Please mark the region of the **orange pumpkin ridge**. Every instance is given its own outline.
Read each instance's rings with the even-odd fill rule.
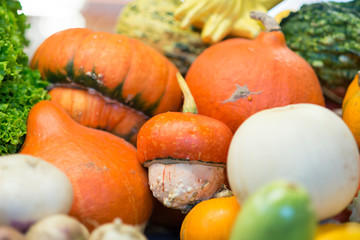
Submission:
[[[145,115],[141,112],[127,106],[119,102],[108,100],[96,93],[92,94],[83,89],[57,87],[50,90],[51,100],[58,103],[71,115],[73,119],[82,124],[89,127],[96,128],[111,132],[118,136],[119,136],[132,143],[136,143],[137,134],[140,128],[149,117]]]
[[[146,171],[138,161],[136,149],[124,140],[110,133],[103,131],[86,127],[77,123],[56,103],[49,101],[41,101],[32,108],[29,114],[27,126],[28,132],[20,153],[28,154],[39,157],[50,162],[66,173],[73,185],[74,193],[74,200],[70,214],[78,219],[90,229],[104,223],[111,222],[115,217],[119,217],[127,224],[144,224],[150,217],[153,206],[153,198],[149,189]]]
[[[126,121],[118,125],[117,129],[123,134],[127,128],[125,135],[135,140],[138,128],[147,118],[162,112],[173,111],[179,111],[181,102],[181,92],[176,80],[177,68],[165,57],[152,48],[135,39],[123,35],[104,32],[94,32],[88,29],[77,28],[61,31],[51,36],[44,41],[37,50],[30,64],[32,68],[37,68],[41,72],[42,77],[53,83],[54,87],[60,86],[64,87],[88,89],[96,90],[100,95],[139,111],[137,120],[133,122]],[[76,119],[76,115],[88,111],[92,114],[102,111],[96,107],[83,107],[70,115]],[[60,100],[63,96],[59,93],[55,101],[70,105],[73,102]],[[88,126],[97,125],[95,122],[81,123]],[[73,106],[62,106],[66,109],[71,109]],[[91,99],[92,90],[87,95]],[[73,93],[75,100],[77,93]],[[120,116],[125,112],[121,111]],[[66,90],[62,88],[61,92]],[[122,108],[127,112],[126,108]]]

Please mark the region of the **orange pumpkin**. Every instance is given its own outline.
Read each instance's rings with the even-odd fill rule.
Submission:
[[[139,133],[139,137],[137,142],[139,159],[146,167],[155,162],[168,161],[165,159],[174,159],[184,163],[196,162],[197,161],[201,164],[208,164],[221,165],[225,167],[228,150],[232,136],[230,129],[223,123],[215,119],[206,116],[190,113],[168,112],[154,116],[144,124]]]
[[[53,100],[61,104],[71,115],[75,119],[84,125],[108,130],[135,143],[138,130],[148,117],[160,113],[170,111],[176,111],[180,108],[181,100],[181,92],[176,80],[177,69],[169,60],[152,48],[136,40],[123,35],[103,32],[96,32],[83,28],[74,28],[57,32],[45,40],[39,47],[32,58],[31,67],[39,70],[44,78],[53,83],[53,87],[63,87],[56,92],[50,91]],[[64,87],[77,89],[67,94]],[[131,121],[122,117],[131,114]],[[77,104],[79,97],[81,102],[85,102],[88,104]],[[83,115],[94,116],[85,118],[79,117]],[[110,107],[112,118],[108,117]],[[101,123],[98,119],[104,119]],[[71,99],[67,98],[71,94]],[[104,99],[99,101],[100,97]]]
[[[156,115],[150,119],[142,126],[139,137],[137,141],[138,149],[138,154],[140,162],[146,166],[154,162],[160,161],[170,158],[175,159],[181,162],[194,162],[199,161],[200,164],[206,164],[225,165],[230,142],[233,135],[229,128],[221,121],[205,116],[197,114],[197,107],[185,82],[178,72],[178,81],[184,93],[184,104],[182,112],[168,112]]]
[[[267,31],[262,32],[253,40],[241,38],[235,38],[226,40],[213,45],[200,54],[191,66],[186,76],[186,81],[194,97],[200,114],[209,116],[225,122],[234,132],[246,118],[255,113],[265,109],[297,103],[312,103],[324,106],[324,99],[319,81],[314,71],[306,61],[287,47],[284,36],[275,20],[261,15],[260,18],[264,18],[264,25],[268,27]],[[252,16],[258,19],[259,16]]]
[[[26,138],[20,152],[42,158],[53,164],[66,173],[71,181],[74,191],[74,201],[70,213],[90,229],[104,223],[110,222],[116,217],[120,217],[126,224],[144,224],[150,217],[153,207],[153,198],[148,186],[147,173],[138,161],[136,149],[132,145],[121,138],[104,131],[86,127],[76,122],[57,104],[50,101],[41,101],[32,108],[28,117]]]
[[[240,206],[237,201],[235,195],[230,197],[214,198],[200,202],[187,214],[181,226],[180,235],[180,240],[209,240],[213,239],[220,240],[225,240],[229,239],[232,227],[237,215],[240,210]]]
[[[214,193],[220,189],[224,183],[225,177],[225,169],[228,149],[233,135],[230,129],[222,122],[213,118],[197,114],[196,106],[184,80],[178,72],[178,79],[180,86],[184,93],[184,101],[183,112],[169,112],[159,114],[149,119],[140,129],[137,142],[139,161],[145,166],[149,168],[148,172],[150,188],[154,196],[167,207],[179,209],[187,211],[188,207],[199,201],[212,197]]]
[[[360,149],[360,76],[359,78],[360,72],[358,72],[358,73],[354,78],[350,85],[348,86],[344,99],[343,98],[342,109],[343,113],[342,114],[343,119],[350,129],[354,136],[356,140],[358,146]]]

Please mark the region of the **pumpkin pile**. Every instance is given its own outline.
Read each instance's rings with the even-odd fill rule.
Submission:
[[[205,0],[180,2],[172,0],[162,9],[159,4],[152,5],[150,11],[156,11],[152,16],[146,7],[149,2],[137,0],[128,5],[118,18],[117,33],[97,32],[87,28],[73,28],[60,31],[45,39],[38,48],[26,69],[40,77],[42,98],[29,95],[31,106],[26,114],[26,134],[14,153],[0,157],[0,239],[56,240],[61,239],[102,240],[118,238],[147,240],[160,227],[163,233],[170,233],[183,240],[224,239],[264,240],[271,239],[297,240],[360,239],[360,107],[359,102],[360,66],[351,66],[359,69],[347,90],[340,111],[335,111],[327,106],[319,77],[311,64],[288,46],[280,25],[265,12],[282,1],[277,0],[255,1],[211,1]],[[167,33],[168,46],[150,41],[148,33],[154,30],[150,22],[168,21],[161,30]],[[196,42],[185,41],[187,35],[196,36]],[[128,19],[152,19],[142,24]],[[0,86],[0,92],[6,92],[8,88]],[[7,0],[8,3],[19,3],[14,0]],[[199,42],[203,48],[195,49]],[[188,48],[180,46],[188,43]]]

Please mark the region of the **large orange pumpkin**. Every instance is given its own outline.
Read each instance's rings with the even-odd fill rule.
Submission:
[[[265,25],[272,27],[265,31],[261,32],[256,39],[233,38],[213,45],[200,54],[191,66],[186,76],[186,81],[193,95],[198,108],[199,114],[206,115],[220,120],[227,124],[234,132],[247,117],[261,110],[296,103],[312,103],[324,106],[324,99],[319,81],[314,71],[306,61],[287,47],[283,33],[278,29],[280,28],[274,20],[265,17]]]
[[[111,222],[115,217],[119,217],[127,224],[145,224],[150,217],[153,207],[153,198],[148,185],[147,173],[138,160],[136,148],[121,138],[107,132],[83,126],[75,121],[57,104],[50,101],[41,101],[32,108],[28,117],[26,138],[20,153],[29,154],[46,160],[56,166],[67,174],[73,186],[74,192],[74,200],[70,213],[90,229],[104,223]]]
[[[62,89],[50,91],[53,100],[61,104],[74,119],[87,126],[104,129],[125,138],[135,144],[137,132],[141,126],[150,116],[167,111],[176,111],[180,108],[181,100],[181,93],[175,75],[178,70],[169,60],[152,48],[136,40],[123,35],[103,32],[97,32],[84,28],[74,28],[57,32],[45,40],[39,47],[32,58],[31,67],[40,70],[42,77],[50,81],[54,87],[62,87]],[[88,104],[77,104],[78,100]],[[123,116],[132,115],[131,120]],[[85,118],[78,117],[83,115],[92,116]],[[109,118],[109,110],[112,116]],[[100,124],[99,118],[103,119]],[[99,100],[103,102],[98,104]]]

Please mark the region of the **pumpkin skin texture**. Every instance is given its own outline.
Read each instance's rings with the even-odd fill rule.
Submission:
[[[360,81],[359,77],[360,71],[358,74],[357,73],[347,89],[342,105],[343,114],[342,115],[343,119],[350,129],[354,136],[356,140],[358,146],[360,149]]]
[[[170,158],[185,162],[197,161],[204,164],[210,164],[225,165],[226,161],[228,148],[232,137],[232,133],[226,125],[215,119],[197,114],[177,112],[168,112],[154,116],[145,123],[140,130],[137,142],[139,161],[146,165],[153,161]]]
[[[237,215],[240,210],[240,206],[237,201],[235,195],[230,197],[225,197],[208,199],[201,202],[194,206],[194,207],[186,216],[181,226],[180,235],[180,240],[206,240],[208,239],[225,240],[229,239],[232,227]]]
[[[146,171],[138,161],[135,147],[123,139],[104,131],[83,126],[75,121],[57,104],[51,101],[41,101],[32,108],[29,114],[27,125],[27,136],[20,152],[42,158],[58,167],[69,177],[74,189],[74,199],[70,214],[79,220],[90,230],[101,224],[110,222],[116,217],[120,217],[126,224],[145,224],[150,217],[153,207],[153,198],[148,186]]]
[[[73,119],[82,124],[89,127],[101,129],[115,134],[134,144],[136,141],[138,131],[148,118],[148,117],[139,111],[137,111],[128,106],[116,101],[108,101],[98,94],[95,94],[83,89],[79,89],[62,87],[57,87],[50,90],[49,93],[51,100],[60,104]]]
[[[152,116],[162,112],[179,110],[181,103],[181,92],[176,79],[177,68],[169,60],[154,49],[137,40],[124,35],[101,32],[96,32],[83,28],[74,28],[58,32],[50,36],[40,45],[30,63],[31,68],[39,70],[43,78],[51,82],[54,86],[73,87],[84,89],[91,89],[90,94],[95,90],[109,101],[117,101],[134,109],[141,112],[140,115]],[[137,126],[145,120],[141,119],[139,123],[135,121],[128,126],[129,122],[124,123],[124,129],[131,129],[126,135],[130,140],[137,131]],[[75,118],[86,111],[90,108],[85,106],[70,115]],[[56,98],[58,103],[65,103],[71,106],[62,106],[66,109],[72,108],[73,101],[63,101]],[[92,112],[87,114],[96,114]]]
[[[251,115],[261,110],[296,103],[312,103],[324,106],[324,99],[318,78],[309,64],[286,46],[284,35],[279,30],[271,32],[262,32],[253,40],[238,38],[226,40],[213,45],[200,54],[191,66],[186,76],[186,81],[194,97],[200,114],[212,117],[222,121],[228,125],[234,133],[243,121]]]
[[[137,146],[139,161],[145,166],[149,168],[149,180],[150,188],[154,196],[167,207],[187,211],[188,206],[202,200],[210,198],[224,184],[225,176],[226,157],[232,136],[231,130],[222,122],[209,117],[187,112],[167,112],[155,116],[151,118],[141,127],[137,140]]]

